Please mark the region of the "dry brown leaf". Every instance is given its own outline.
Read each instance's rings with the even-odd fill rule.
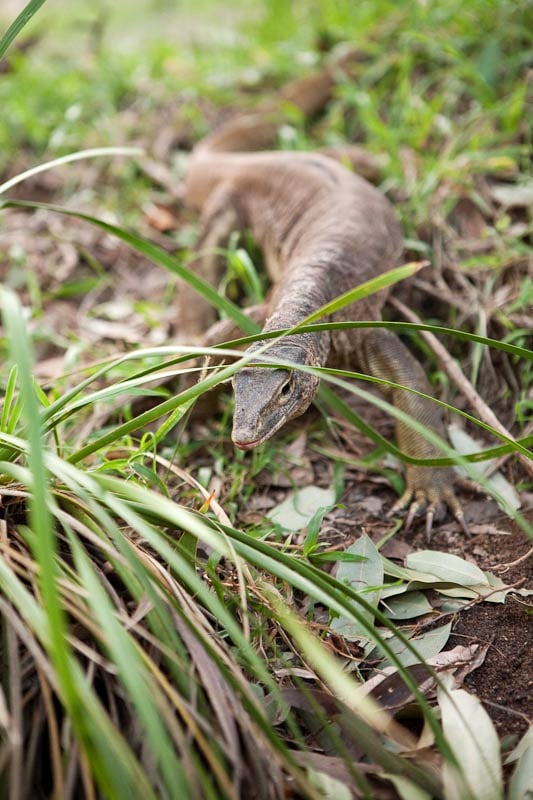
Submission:
[[[145,219],[148,224],[151,227],[161,232],[165,232],[171,230],[175,230],[178,226],[178,220],[174,213],[167,207],[163,205],[155,203],[152,203],[144,209]]]
[[[456,229],[461,237],[465,239],[469,239],[478,240],[482,238],[487,228],[487,221],[475,203],[468,197],[463,197],[458,200],[450,216],[450,222]]]

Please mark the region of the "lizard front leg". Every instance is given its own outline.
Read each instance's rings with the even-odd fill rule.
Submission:
[[[435,515],[442,504],[447,504],[463,529],[467,532],[462,509],[453,489],[455,475],[452,467],[425,467],[406,464],[406,491],[395,505],[393,511],[409,506],[406,522],[407,529],[416,513],[426,508],[426,530],[429,537]],[[375,377],[393,382],[427,394],[431,394],[429,383],[420,364],[394,333],[385,329],[369,329],[363,340],[363,360],[369,374]],[[396,407],[444,439],[445,433],[440,406],[411,392],[382,385],[380,390]],[[435,458],[443,455],[437,447],[408,425],[398,419],[396,427],[398,444],[403,451],[414,458]]]
[[[246,227],[245,218],[232,187],[222,183],[213,193],[204,207],[201,222],[201,231],[196,247],[197,257],[191,267],[201,277],[215,287],[222,276],[225,267],[225,259],[220,250],[227,247],[230,236],[234,231],[241,231]],[[178,299],[180,338],[192,338],[201,340],[204,333],[215,323],[217,318],[216,309],[192,287],[184,281],[180,281]]]

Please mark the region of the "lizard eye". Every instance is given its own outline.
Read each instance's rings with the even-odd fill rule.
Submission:
[[[281,398],[286,399],[288,399],[291,393],[291,377],[289,376],[286,381],[282,386],[279,393]]]

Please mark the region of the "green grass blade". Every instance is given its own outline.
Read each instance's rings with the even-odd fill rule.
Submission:
[[[246,357],[242,357],[239,361],[227,366],[177,395],[166,400],[131,420],[106,433],[73,454],[69,458],[70,463],[76,463],[119,438],[129,434],[151,423],[163,415],[174,411],[177,407],[193,400],[208,390],[230,377],[245,363],[253,359],[253,354]]]
[[[332,314],[353,303],[367,297],[410,277],[428,264],[427,260],[420,262],[412,262],[390,270],[357,286],[324,305],[304,319],[299,325],[292,329],[291,333],[299,330],[301,326],[307,325],[324,316]]]
[[[12,42],[40,8],[44,4],[45,0],[31,0],[24,8],[9,27],[0,40],[0,58],[2,58]]]
[[[40,409],[33,381],[33,360],[24,317],[18,298],[14,293],[2,288],[0,292],[0,302],[12,362],[17,365],[22,407],[22,414],[28,433],[28,462],[32,477],[32,492],[29,503],[29,517],[33,535],[33,546],[36,558],[40,566],[40,582],[50,639],[52,659],[60,677],[65,697],[72,697],[72,678],[65,654],[64,641],[66,634],[66,620],[61,605],[56,583],[58,576],[55,560],[56,540],[49,501],[48,476],[45,464],[44,445]]]
[[[207,521],[167,499],[158,496],[157,503],[149,499],[154,494],[147,489],[108,475],[95,474],[93,479],[109,493],[109,502],[121,518],[127,519],[137,527],[132,517],[133,509],[153,508],[160,517],[162,523],[187,530],[216,551],[233,560],[233,554],[223,534],[230,538],[232,546],[240,557],[297,588],[334,611],[357,621],[366,629],[368,635],[397,667],[429,717],[429,721],[442,747],[447,748],[428,705],[386,641],[376,637],[376,630],[367,617],[357,613],[356,609],[359,605],[387,627],[395,630],[407,649],[416,654],[416,647],[396,629],[389,619],[350,587],[343,584],[330,575],[261,541],[252,539],[247,535],[236,529],[220,526],[216,529]],[[148,540],[161,557],[172,563],[175,557],[163,544],[160,537],[156,537],[148,533]],[[130,510],[122,505],[120,498],[132,505]],[[213,601],[208,592],[206,599],[211,607]]]
[[[189,795],[189,786],[179,760],[162,721],[161,711],[156,705],[164,703],[144,666],[139,650],[134,644],[123,624],[116,618],[114,609],[95,573],[94,569],[75,537],[70,535],[70,542],[80,580],[87,591],[89,604],[102,631],[106,646],[114,663],[118,668],[121,679],[136,709],[145,730],[146,740],[150,745],[154,765],[161,770],[169,796],[174,792],[184,797]]]
[[[300,325],[296,328],[298,333],[310,333],[320,331],[330,331],[373,328],[382,328],[398,332],[411,332],[426,331],[453,337],[461,341],[477,343],[503,351],[515,356],[531,361],[533,360],[533,351],[507,342],[442,326],[430,324],[378,320],[374,321],[347,321],[338,322],[329,322]],[[257,333],[222,343],[219,347],[239,347],[258,341],[276,339],[295,330],[291,328],[285,328],[266,332]]]
[[[477,418],[451,405],[432,396],[403,385],[380,379],[360,373],[355,373],[345,370],[325,368],[317,368],[316,372],[320,374],[325,378],[330,377],[333,382],[337,378],[344,378],[355,379],[406,391],[433,402],[448,411],[463,417],[492,435],[508,443],[502,447],[492,448],[461,456],[469,461],[483,461],[508,452],[518,451],[529,458],[533,458],[533,453],[526,448],[533,442],[533,435],[526,436],[521,440],[513,440]],[[425,459],[420,462],[416,461],[408,462],[429,466],[445,466],[455,463],[451,460],[433,459]],[[321,394],[330,402],[334,402],[333,397],[339,400],[334,394],[325,390]],[[342,408],[343,413],[350,410],[348,405],[340,401],[335,406],[339,412]],[[349,388],[350,391],[354,391],[354,387],[350,384],[343,383],[343,388]],[[379,444],[385,445],[386,440],[380,437]],[[371,400],[370,395],[366,395],[365,399]],[[368,425],[368,430],[375,431]],[[390,403],[391,414],[393,407]],[[403,454],[402,460],[406,460]]]
[[[15,394],[18,370],[16,365],[13,365],[10,370],[5,392],[0,425],[0,430],[11,434],[15,429],[20,416],[21,410],[20,404]]]
[[[126,788],[136,797],[150,797],[149,789],[141,771],[128,756],[128,750],[117,733],[108,724],[106,716],[95,700],[74,658],[68,637],[68,628],[59,587],[60,574],[56,554],[56,536],[52,511],[54,504],[49,487],[49,475],[46,465],[47,456],[42,433],[40,411],[32,375],[33,360],[21,306],[15,294],[5,289],[0,289],[0,302],[11,358],[18,368],[22,413],[28,433],[28,440],[22,444],[28,463],[29,471],[17,465],[5,465],[14,475],[25,476],[24,483],[31,488],[28,504],[31,530],[29,538],[38,566],[38,580],[42,603],[42,615],[37,632],[49,652],[57,680],[57,690],[83,746],[97,751],[94,767],[102,785],[122,791]],[[9,577],[5,565],[2,586],[9,587]],[[143,786],[149,794],[137,794],[138,786]],[[103,725],[109,734],[107,740],[102,738]],[[115,760],[120,755],[122,765],[118,770]],[[19,603],[24,598],[18,591]],[[15,442],[15,437],[4,437]],[[16,584],[11,580],[12,591]]]

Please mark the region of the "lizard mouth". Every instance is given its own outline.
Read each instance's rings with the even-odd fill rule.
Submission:
[[[261,437],[255,440],[247,441],[238,441],[234,440],[234,445],[238,448],[242,450],[248,450],[252,449],[258,445],[263,442],[266,437]]]
[[[291,416],[283,415],[261,435],[254,439],[241,439],[236,437],[240,434],[245,433],[245,431],[234,430],[232,436],[233,445],[242,450],[251,450],[264,442],[270,438],[282,428],[287,420],[291,418]],[[264,431],[265,426],[262,426]]]

